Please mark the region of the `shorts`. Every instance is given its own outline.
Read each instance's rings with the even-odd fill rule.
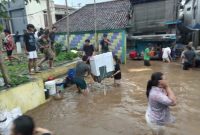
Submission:
[[[30,51],[32,52],[28,52],[28,58],[31,59],[37,59],[38,57],[37,56],[37,52],[35,51]]]
[[[12,54],[13,50],[7,50],[7,55],[8,57],[12,56]]]
[[[153,135],[155,134],[156,135],[164,135],[165,129],[165,127],[163,126],[161,126],[151,122],[147,113],[146,112],[145,117],[146,121],[149,128],[151,128],[151,129],[153,133]]]
[[[83,90],[86,90],[87,89],[87,85],[84,79],[76,77],[77,78],[73,78],[75,79],[73,80],[77,87]]]
[[[168,58],[163,58],[163,62],[169,62],[171,60]]]
[[[54,58],[54,54],[51,48],[45,48],[44,50],[45,60],[53,60]]]

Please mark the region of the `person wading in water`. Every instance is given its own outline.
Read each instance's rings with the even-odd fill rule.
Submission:
[[[164,74],[160,72],[155,72],[157,73],[153,73],[150,80],[148,81],[146,95],[148,99],[148,107],[146,113],[146,119],[148,126],[152,129],[153,135],[164,135],[165,130],[164,129],[165,125],[175,122],[175,119],[172,115],[171,117],[169,106],[175,106],[176,104],[176,98],[174,93],[169,86],[165,78]]]

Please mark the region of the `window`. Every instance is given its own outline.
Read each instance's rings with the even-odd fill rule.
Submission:
[[[195,5],[193,12],[193,19],[196,19],[197,9],[197,7]]]
[[[189,7],[188,6],[187,11],[190,11],[191,9],[191,7]]]

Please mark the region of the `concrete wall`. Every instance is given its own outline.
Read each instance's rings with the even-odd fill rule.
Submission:
[[[13,108],[20,107],[23,113],[36,107],[44,103],[45,103],[44,89],[43,80],[39,79],[39,80],[34,81],[8,90],[3,92],[0,92],[0,104],[1,104],[7,108],[8,110],[12,110]]]
[[[192,26],[191,27],[198,23],[200,23],[200,1],[198,0],[192,0],[188,1],[185,5],[184,10],[184,25],[188,26]],[[195,11],[194,9],[196,6],[196,17],[195,19],[193,15]]]
[[[25,84],[23,84],[17,87],[9,89],[5,91],[1,91],[0,94],[0,107],[2,106],[9,110],[11,110],[17,107],[20,107],[23,113],[24,113],[37,107],[46,102],[45,98],[44,89],[44,85],[43,81],[45,81],[47,80],[49,76],[56,77],[58,77],[65,74],[70,68],[74,68],[77,62],[78,61],[74,61],[56,68],[51,70],[48,70],[38,74],[35,76],[36,80],[30,82]]]
[[[167,31],[167,27],[168,26],[164,25],[166,21],[172,21],[176,20],[176,9],[175,7],[177,0],[163,0],[161,1],[154,1],[138,4],[133,5],[133,16],[131,21],[132,31],[133,32],[148,32],[152,33],[162,31]]]
[[[40,3],[38,3],[34,1],[31,2],[27,5],[26,5],[25,9],[26,7],[26,14],[30,15],[27,17],[28,23],[31,23],[32,24],[38,29],[42,27],[45,28],[44,13],[43,11],[45,10],[46,12],[47,10],[46,0],[40,0]],[[51,12],[52,18],[52,23],[55,23],[56,22],[55,17],[55,11],[54,2],[51,0],[50,5]]]
[[[22,34],[23,33],[23,29],[25,29],[27,24],[27,20],[26,16],[25,5],[24,0],[16,0],[18,1],[8,3],[7,6],[8,12],[9,10],[8,14],[11,18],[10,25],[9,27],[11,27],[11,32],[14,33],[17,31]]]
[[[117,57],[121,58],[121,60],[124,64],[126,61],[126,35],[125,31],[116,31],[114,32],[98,32],[98,44],[99,44],[101,39],[102,39],[104,33],[107,33],[108,35],[108,39],[110,39],[112,44],[110,47],[110,51],[114,52],[112,53],[119,56]],[[94,33],[79,33],[75,34],[71,34],[70,37],[70,47],[72,48],[76,48],[81,49],[83,46],[86,39],[90,39],[91,40],[91,44],[95,45]],[[56,37],[56,41],[62,43],[63,45],[67,45],[67,35],[59,34]],[[96,48],[98,47],[96,46],[95,46]]]

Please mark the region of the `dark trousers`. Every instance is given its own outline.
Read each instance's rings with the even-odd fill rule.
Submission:
[[[200,67],[200,60],[195,60],[195,67]]]
[[[151,66],[150,61],[148,60],[144,60],[144,65],[147,66]]]
[[[192,64],[188,62],[184,62],[183,66],[183,70],[190,70],[188,69],[192,67]]]

